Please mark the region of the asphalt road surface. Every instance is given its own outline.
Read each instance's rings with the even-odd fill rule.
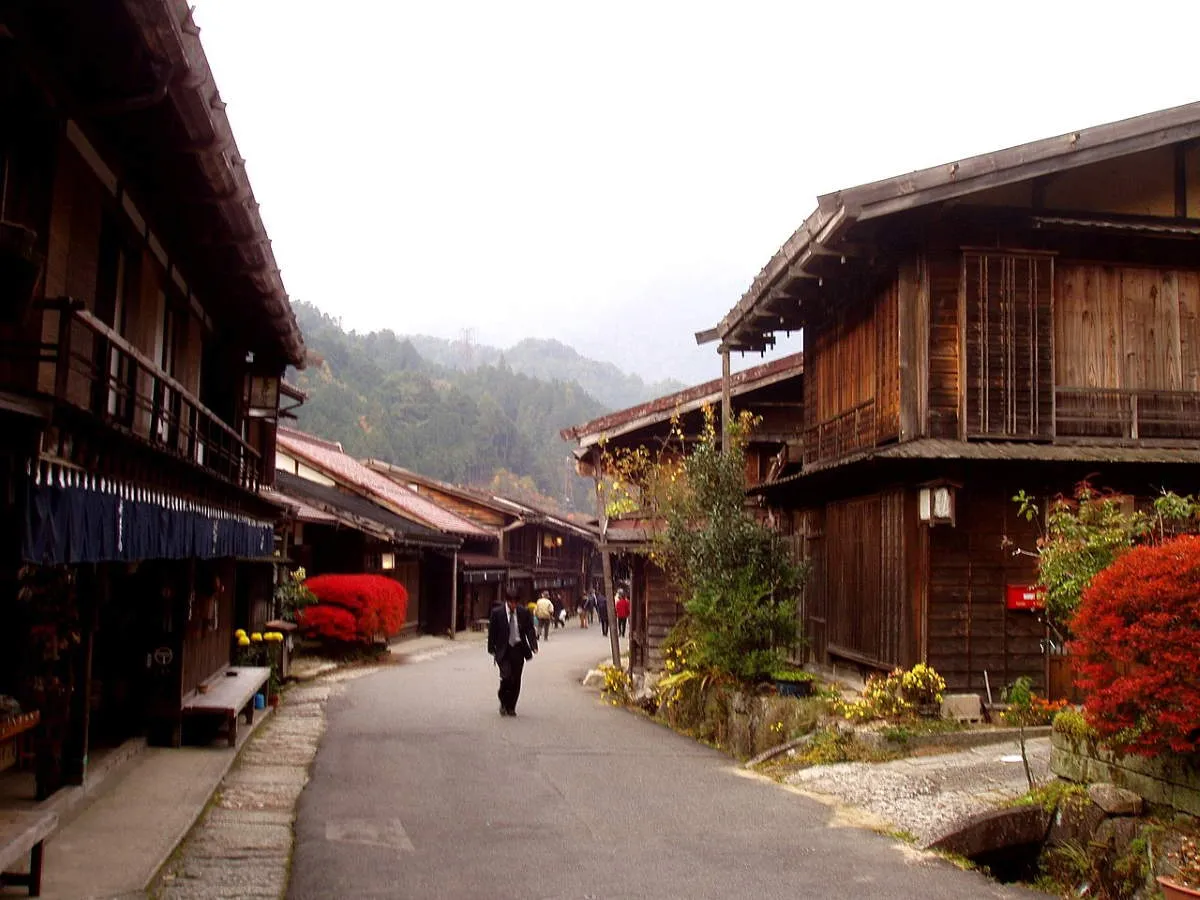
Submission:
[[[289,899],[320,898],[716,898],[883,898],[887,900],[1035,896],[1018,888],[1003,887],[890,838],[842,823],[830,808],[774,783],[741,772],[730,758],[628,711],[607,705],[579,683],[588,669],[604,658],[608,645],[595,627],[583,631],[573,625],[553,633],[527,667],[516,719],[498,715],[496,668],[476,640],[435,658],[420,659],[349,682],[329,701],[327,729],[299,807]]]

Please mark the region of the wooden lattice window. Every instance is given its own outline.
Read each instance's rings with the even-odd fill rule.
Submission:
[[[1017,438],[1049,438],[1053,436],[1052,311],[1053,258],[1045,255],[968,252],[964,253],[964,339],[966,386],[964,421],[966,437]]]

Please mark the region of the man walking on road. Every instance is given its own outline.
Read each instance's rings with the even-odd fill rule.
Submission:
[[[537,625],[540,630],[542,640],[547,640],[551,621],[555,614],[554,606],[549,597],[548,592],[543,591],[536,603],[535,615],[537,620]]]
[[[538,651],[538,639],[532,615],[526,607],[519,604],[516,597],[509,597],[505,603],[494,607],[490,615],[487,648],[499,669],[500,683],[498,694],[501,716],[516,716],[515,709],[520,692],[524,663]]]

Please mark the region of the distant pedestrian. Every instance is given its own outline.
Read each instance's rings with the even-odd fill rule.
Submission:
[[[501,716],[516,716],[516,706],[519,696],[524,665],[538,650],[538,640],[533,618],[526,606],[519,604],[516,598],[510,597],[505,603],[496,605],[492,610],[489,619],[488,641],[487,648],[499,669],[500,683],[498,693]]]
[[[596,594],[595,604],[596,614],[599,619],[601,628],[602,636],[607,636],[609,629],[609,621],[607,600],[602,594]]]
[[[589,625],[593,624],[595,620],[596,610],[596,592],[592,589],[586,596],[584,606],[587,617],[587,621]]]
[[[617,592],[615,603],[615,612],[617,619],[618,631],[619,637],[626,637],[627,622],[630,614],[630,602],[628,597],[624,588],[620,588]]]
[[[537,620],[537,624],[543,640],[547,640],[551,621],[555,614],[553,605],[549,597],[549,593],[544,590],[535,605],[535,615]]]
[[[588,613],[586,601],[579,603],[577,607],[577,613],[579,620],[580,628],[585,630],[588,626]]]

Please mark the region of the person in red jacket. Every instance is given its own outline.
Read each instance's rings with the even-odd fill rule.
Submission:
[[[619,637],[625,637],[628,619],[630,614],[630,602],[628,597],[624,588],[617,590],[617,595],[615,601],[615,612],[617,619],[618,631]]]

